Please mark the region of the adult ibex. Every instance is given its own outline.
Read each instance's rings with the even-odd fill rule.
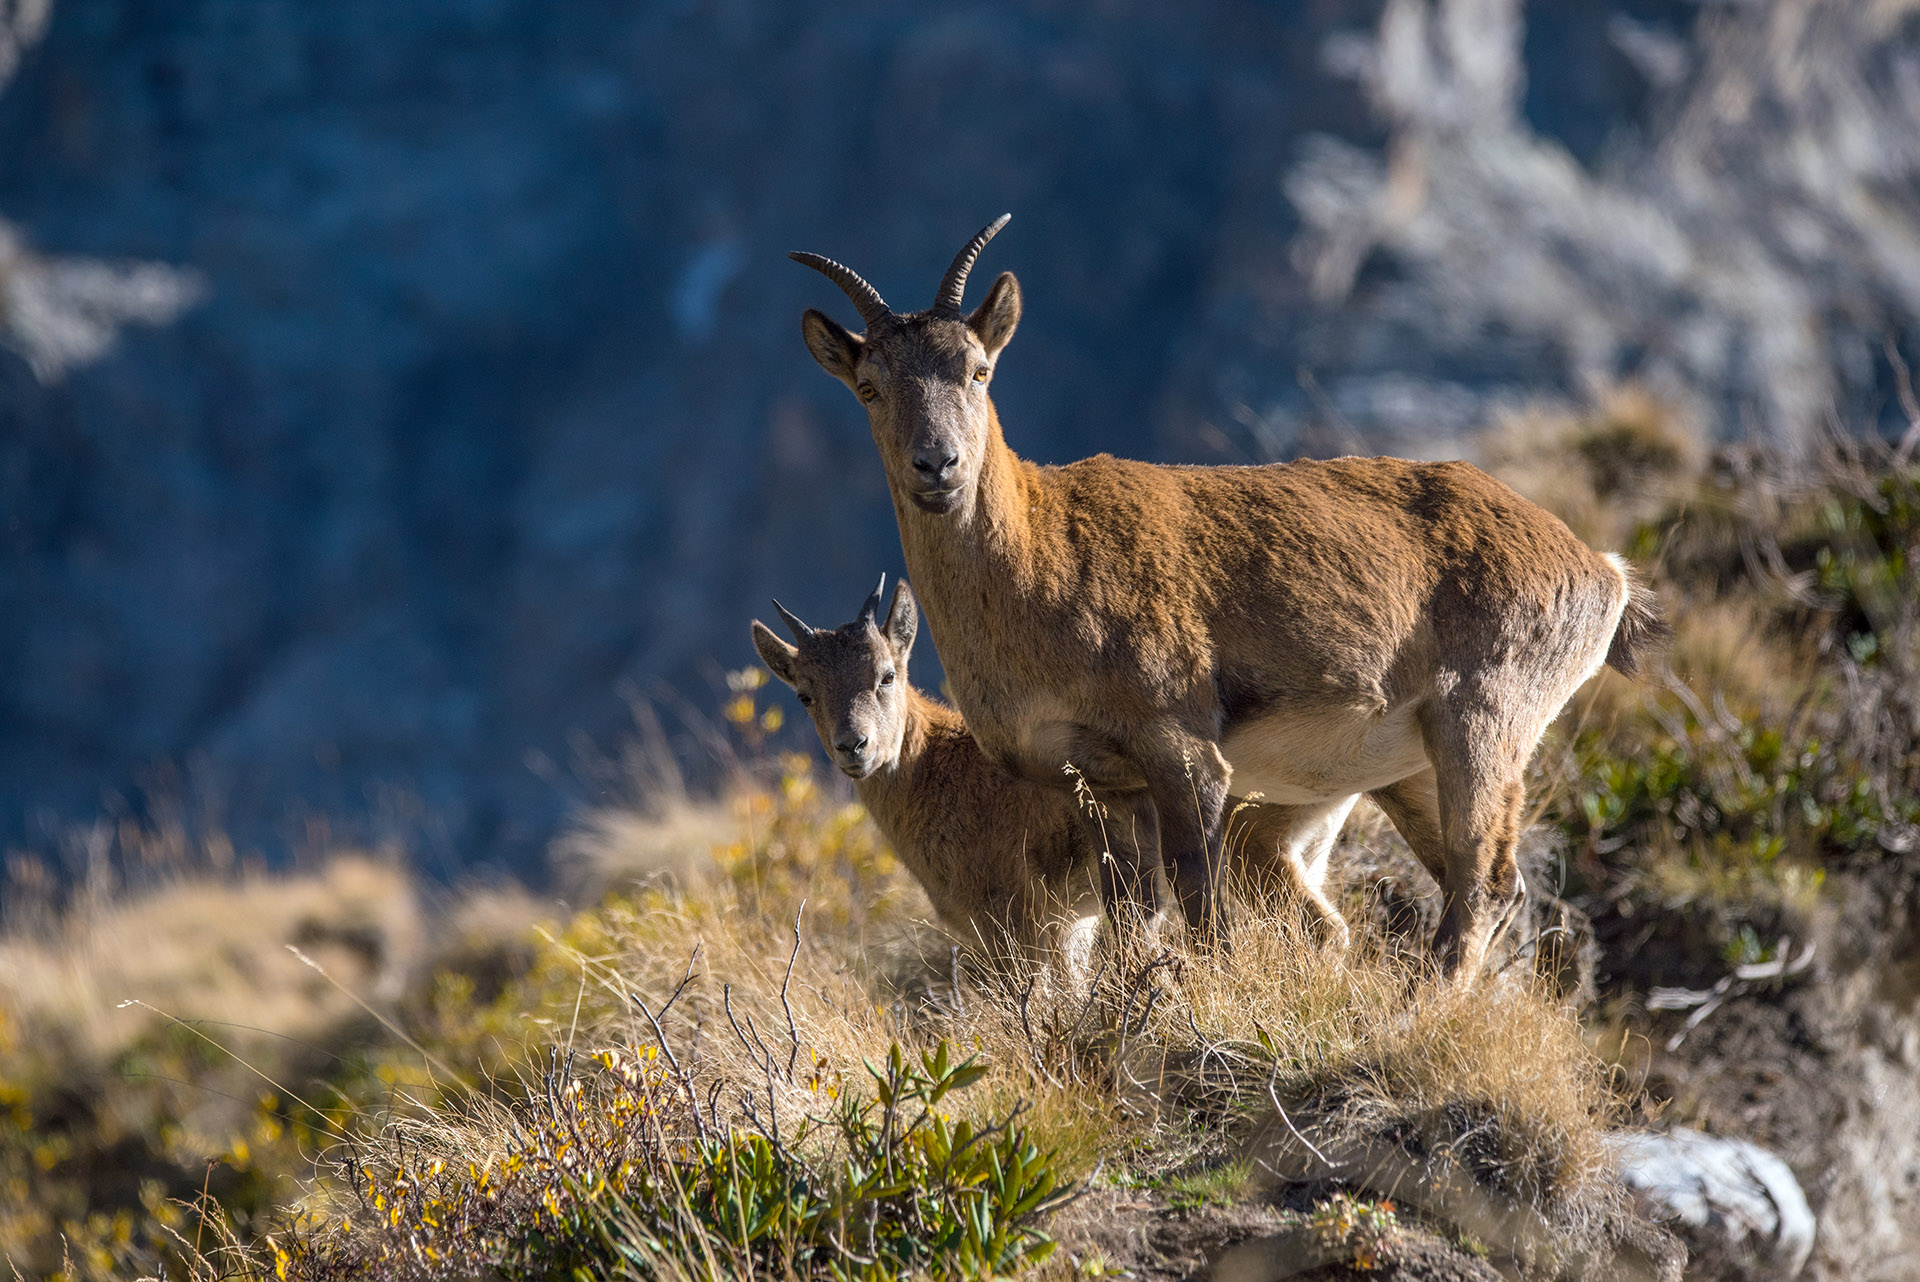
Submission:
[[[1156,466],[1103,455],[1055,468],[1024,462],[1008,448],[987,387],[1022,312],[1019,284],[1004,272],[970,316],[960,306],[975,257],[1007,220],[1004,215],[977,234],[952,261],[929,310],[897,315],[855,271],[815,254],[792,255],[835,281],[857,306],[866,331],[856,336],[815,309],[805,312],[802,332],[814,358],[863,402],[885,467],[909,571],[920,592],[959,707],[984,751],[1014,773],[1064,787],[1070,762],[1105,801],[1157,815],[1161,851],[1189,924],[1213,930],[1229,777],[1241,792],[1332,813],[1370,792],[1443,888],[1444,908],[1433,946],[1444,970],[1478,970],[1492,930],[1522,892],[1514,856],[1526,765],[1551,718],[1603,662],[1631,674],[1664,629],[1654,602],[1620,559],[1588,549],[1558,519],[1470,465],[1364,457],[1244,467]]]
[[[983,755],[958,712],[920,692],[908,681],[908,661],[919,623],[916,603],[905,581],[897,585],[885,619],[879,615],[884,576],[854,621],[834,629],[815,629],[774,602],[794,641],[790,645],[757,619],[752,624],[753,643],[770,672],[794,689],[834,763],[850,778],[870,816],[924,889],[945,926],[996,954],[1009,946],[1049,964],[1061,957],[1070,977],[1082,979],[1099,918],[1096,865],[1102,848],[1126,846],[1124,833],[1095,844],[1072,794],[1009,775]],[[1229,843],[1236,872],[1253,893],[1300,907],[1320,940],[1344,947],[1349,930],[1322,891],[1328,851],[1337,832],[1288,806],[1236,804]]]

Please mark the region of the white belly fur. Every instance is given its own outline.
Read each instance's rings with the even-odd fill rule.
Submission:
[[[1350,797],[1403,779],[1428,767],[1428,761],[1412,703],[1376,717],[1359,711],[1335,710],[1277,713],[1233,727],[1220,747],[1233,771],[1230,782],[1233,792],[1244,797],[1257,791],[1269,803],[1304,804]]]

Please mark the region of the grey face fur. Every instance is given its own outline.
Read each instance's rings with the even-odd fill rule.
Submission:
[[[1006,223],[1005,215],[979,233],[959,255],[943,281],[934,306],[923,312],[896,315],[867,283],[842,265],[814,255],[793,255],[838,282],[859,307],[868,329],[856,336],[816,309],[803,314],[803,336],[811,353],[824,369],[849,387],[863,403],[892,488],[929,514],[969,513],[992,422],[987,391],[997,358],[1015,331],[1021,312],[1020,289],[1012,273],[1002,273],[974,313],[964,316],[959,305],[966,277],[981,247]]]
[[[856,781],[897,763],[907,719],[908,659],[917,629],[917,606],[906,582],[898,583],[885,623],[876,620],[877,608],[885,576],[856,620],[832,630],[812,629],[776,604],[794,634],[795,644],[788,644],[757,619],[752,623],[753,642],[766,667],[798,694],[831,758],[842,771]]]

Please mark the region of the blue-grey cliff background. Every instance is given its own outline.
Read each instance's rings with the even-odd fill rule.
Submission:
[[[1632,381],[1683,408],[1706,434],[1800,447],[1827,424],[1899,431],[1899,373],[1920,307],[1920,24],[1908,3],[1443,0],[943,5],[453,0],[55,0],[0,95],[0,263],[156,263],[194,282],[191,301],[66,369],[24,338],[0,349],[0,846],[54,852],[76,825],[174,804],[276,858],[313,832],[409,842],[435,864],[533,868],[570,807],[604,785],[583,765],[634,734],[634,697],[711,710],[721,671],[750,661],[745,622],[775,593],[807,618],[837,623],[900,557],[882,477],[855,403],[811,364],[797,336],[803,307],[852,312],[828,282],[783,257],[801,247],[848,260],[901,308],[922,306],[957,245],[1003,208],[1016,214],[979,269],[1020,273],[1028,312],[995,386],[1014,447],[1045,462],[1099,452],[1216,463],[1361,447],[1456,455],[1489,415]]]

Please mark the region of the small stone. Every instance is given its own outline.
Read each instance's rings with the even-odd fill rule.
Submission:
[[[1622,1183],[1634,1192],[1643,1213],[1677,1230],[1697,1259],[1726,1260],[1728,1276],[1755,1279],[1791,1279],[1799,1273],[1813,1249],[1816,1222],[1797,1179],[1782,1159],[1752,1143],[1681,1128],[1667,1133],[1627,1132],[1613,1138]]]

